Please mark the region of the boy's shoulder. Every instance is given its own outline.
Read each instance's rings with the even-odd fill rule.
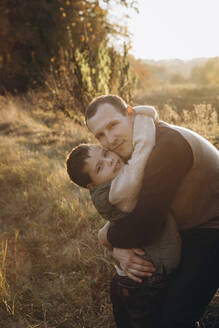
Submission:
[[[109,202],[109,195],[111,183],[111,181],[109,181],[92,188],[90,191],[91,198],[94,205],[99,213],[105,218],[109,220],[110,220],[110,216],[108,215],[111,211],[112,206]]]
[[[96,200],[98,197],[98,201],[104,200],[109,197],[108,196],[110,191],[111,181],[107,181],[107,182],[101,184],[89,190],[92,200]]]
[[[101,216],[110,221],[112,221],[120,219],[124,217],[124,213],[123,213],[109,202],[109,194],[111,185],[111,181],[109,181],[104,183],[97,186],[90,190],[90,193],[92,201],[95,207]]]

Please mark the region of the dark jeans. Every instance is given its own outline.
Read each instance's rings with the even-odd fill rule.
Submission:
[[[142,283],[135,282],[129,278],[120,276],[116,273],[112,280],[110,293],[115,320],[118,328],[142,328],[146,327],[153,328],[158,328],[159,315],[167,290],[168,284],[168,280],[166,276],[157,274],[151,279],[149,278],[145,278]]]
[[[195,322],[199,320],[203,314],[206,307],[213,297],[219,286],[219,229],[193,229],[184,232],[181,234],[182,240],[182,254],[180,268],[175,278],[170,285],[168,291],[167,296],[164,303],[161,320],[161,328],[190,328],[195,327]]]
[[[130,294],[129,301],[127,298],[126,293],[122,288],[121,284],[115,276],[112,281],[111,286],[111,300],[113,304],[114,317],[118,328],[158,328],[158,320],[161,320],[160,328],[192,328],[196,326],[195,322],[199,320],[203,314],[206,307],[213,297],[219,286],[219,229],[193,229],[185,231],[181,234],[182,240],[182,250],[181,263],[176,275],[171,279],[165,298],[165,289],[160,288],[161,295],[155,297],[158,301],[149,298],[147,288],[141,285],[137,290]],[[161,312],[160,308],[160,302],[164,304]],[[148,312],[149,307],[152,306],[152,310]],[[156,309],[151,305],[156,304]]]

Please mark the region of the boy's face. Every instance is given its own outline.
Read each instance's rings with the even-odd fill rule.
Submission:
[[[124,164],[122,160],[117,154],[102,148],[98,146],[91,146],[89,150],[89,157],[85,162],[84,172],[88,173],[92,181],[91,187],[92,186],[96,186],[103,183],[111,180],[116,176],[117,176]]]
[[[133,148],[132,141],[133,133],[133,129],[134,115],[129,114],[123,115],[112,105],[107,103],[99,105],[96,114],[87,120],[87,125],[90,130],[99,141],[103,147],[110,150],[116,153],[123,158],[126,159],[131,155]]]

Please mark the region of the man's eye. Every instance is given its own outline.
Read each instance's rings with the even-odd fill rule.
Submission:
[[[101,133],[102,134],[98,134],[96,137],[99,141],[102,137],[103,139],[103,134]]]
[[[110,124],[110,128],[112,128],[118,124],[118,122],[113,122]]]

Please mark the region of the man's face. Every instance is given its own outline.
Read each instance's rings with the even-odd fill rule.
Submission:
[[[105,103],[98,106],[96,114],[87,120],[87,125],[90,130],[99,141],[103,147],[115,152],[120,156],[126,160],[131,155],[133,148],[132,144],[133,130],[133,124],[134,118],[133,114],[122,115],[113,105]]]
[[[91,146],[88,153],[89,157],[85,162],[84,172],[88,173],[92,181],[92,186],[98,185],[111,180],[116,176],[117,176],[124,164],[122,160],[117,154],[98,146]]]

